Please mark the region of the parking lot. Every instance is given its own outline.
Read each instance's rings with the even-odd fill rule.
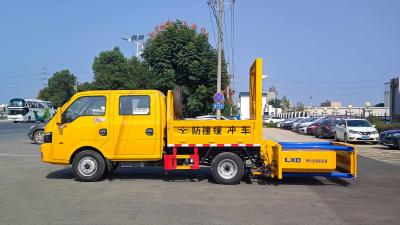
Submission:
[[[100,182],[92,183],[82,183],[74,180],[70,167],[45,164],[40,161],[39,146],[32,144],[25,135],[32,124],[22,124],[0,123],[0,224],[323,224],[398,224],[400,204],[400,157],[399,152],[375,145],[359,145],[359,176],[354,180],[315,178],[292,178],[281,181],[269,180],[265,183],[249,182],[243,181],[240,185],[228,186],[215,184],[212,180],[208,168],[203,168],[197,172],[174,172],[165,174],[161,168],[120,168]],[[264,128],[264,138],[279,141],[317,141],[314,137],[299,135],[287,130]]]

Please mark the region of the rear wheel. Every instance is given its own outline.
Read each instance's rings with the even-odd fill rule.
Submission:
[[[225,184],[229,185],[238,184],[242,178],[244,174],[244,164],[241,158],[235,154],[230,152],[226,152],[218,155],[212,160],[211,167],[211,172],[213,177],[217,182],[221,184]]]
[[[75,156],[73,160],[72,165],[73,172],[76,178],[81,181],[88,181],[90,182],[99,180],[103,175],[105,171],[106,167],[106,165],[105,161],[102,156],[98,153],[94,151],[90,150],[85,150],[81,152],[80,152]]]

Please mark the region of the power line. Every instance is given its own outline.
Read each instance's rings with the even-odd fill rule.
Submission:
[[[381,82],[385,82],[382,80],[364,80],[350,81],[346,80],[342,82],[343,81],[319,81],[315,82],[311,81],[304,82],[306,81],[292,81],[274,80],[269,80],[270,83],[285,83],[302,84],[336,84],[340,85],[354,83],[366,83]]]
[[[211,4],[209,0],[208,2],[208,8],[211,22],[212,30],[214,41],[214,45],[217,45],[216,37],[214,29],[214,23],[213,16],[211,12],[211,8],[210,4]]]

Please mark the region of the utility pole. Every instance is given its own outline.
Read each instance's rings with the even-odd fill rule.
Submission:
[[[217,74],[217,92],[220,93],[221,93],[221,78],[222,58],[222,25],[223,5],[223,0],[219,0],[219,6],[218,25],[218,55]],[[221,109],[217,109],[216,112],[216,119],[219,120],[221,115]]]

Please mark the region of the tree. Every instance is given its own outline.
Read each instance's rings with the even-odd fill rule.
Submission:
[[[304,103],[300,102],[297,102],[296,105],[296,111],[304,111],[305,110]]]
[[[281,100],[281,106],[284,112],[286,112],[290,107],[290,103],[286,96],[283,96]]]
[[[93,84],[89,82],[83,82],[85,83],[81,83],[77,86],[77,90],[78,92],[85,91],[93,90],[95,89]]]
[[[52,77],[48,79],[48,84],[46,88],[41,89],[39,93],[38,98],[44,100],[51,101],[55,107],[59,107],[69,100],[70,97],[75,93],[74,86],[76,83],[76,77],[68,70],[64,70],[54,73]]]
[[[149,69],[135,57],[129,59],[124,56],[121,52],[117,46],[113,50],[101,52],[98,57],[95,57],[93,64],[94,77],[94,81],[90,88],[102,90],[106,89],[110,90],[129,89],[153,89],[154,87],[153,83],[156,78],[150,69]]]
[[[95,57],[92,68],[94,73],[94,80],[93,84],[95,89],[106,90],[125,89],[126,85],[129,81],[129,74],[128,61],[125,57],[116,46],[113,50],[109,51],[101,52],[99,56]]]
[[[327,100],[326,101],[321,103],[320,106],[323,107],[330,107],[331,105],[331,101]]]
[[[282,106],[282,100],[278,99],[271,99],[268,103],[268,104],[273,106],[275,108],[281,108]]]
[[[183,115],[187,117],[192,117],[198,115],[212,113],[213,94],[216,92],[217,57],[217,53],[208,42],[208,35],[203,28],[199,33],[196,25],[189,26],[186,22],[178,21],[174,22],[168,21],[165,23],[156,27],[155,31],[150,34],[150,38],[145,45],[145,48],[142,55],[146,64],[152,69],[156,77],[152,86],[164,93],[178,85],[182,86],[183,100]],[[229,82],[225,62],[223,59],[222,66],[222,90]]]

